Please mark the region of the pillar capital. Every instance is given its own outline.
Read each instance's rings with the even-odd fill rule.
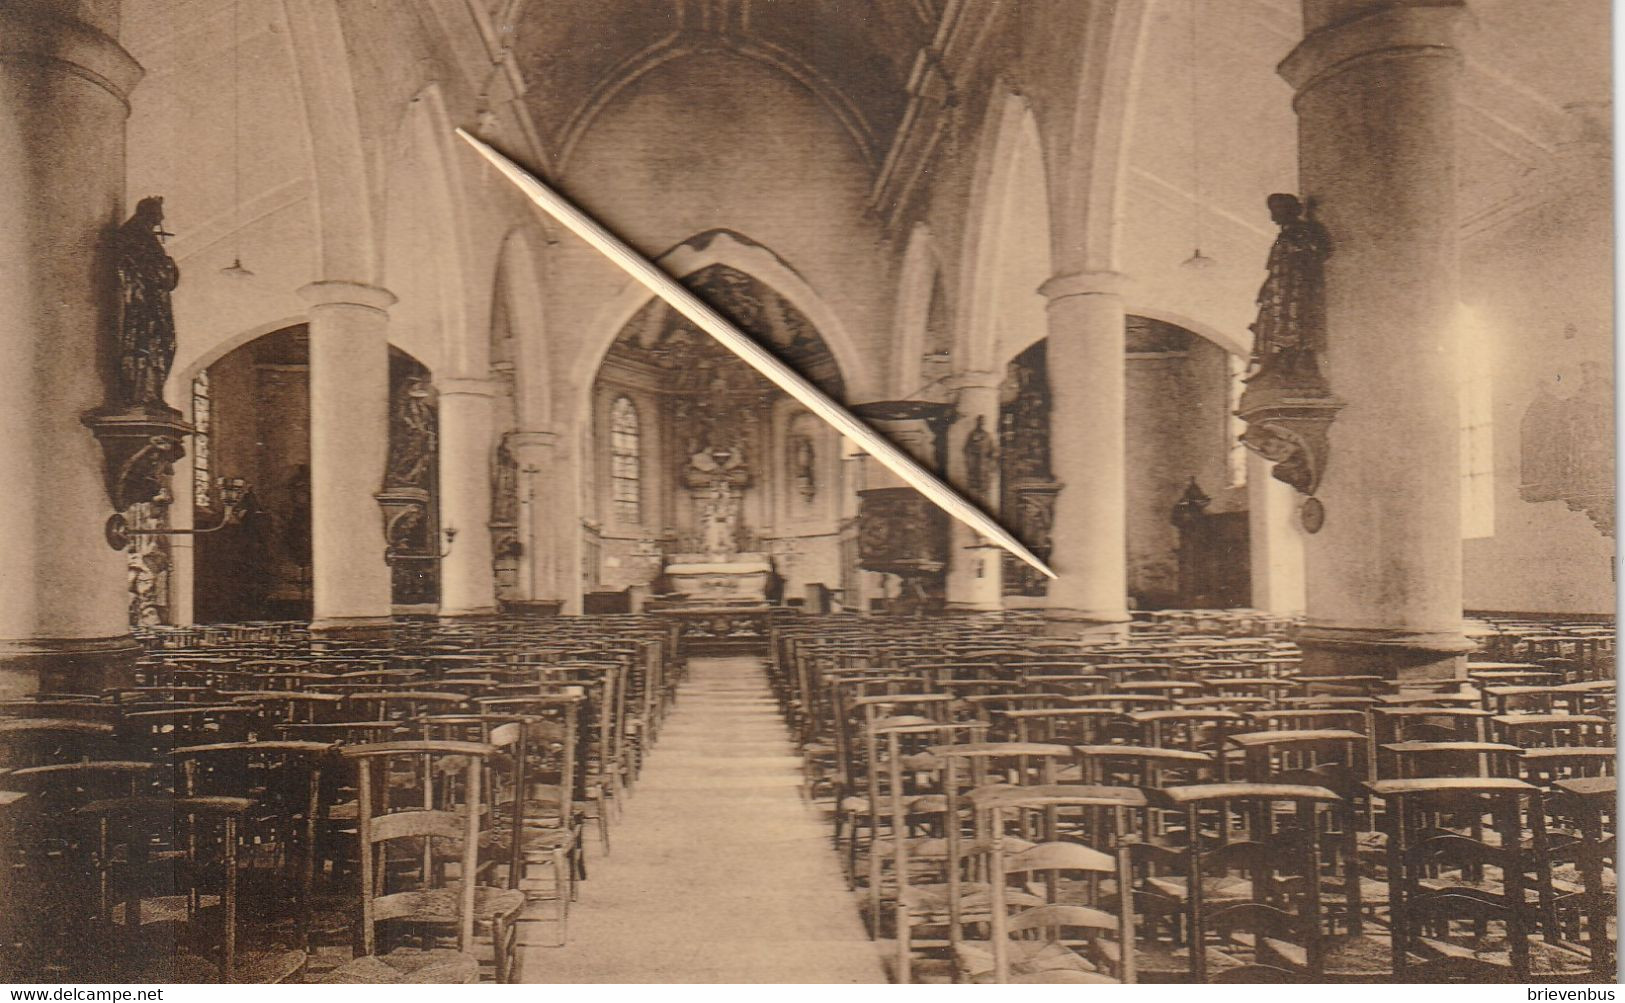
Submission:
[[[552,452],[559,438],[556,433],[545,431],[514,431],[505,435],[505,441],[516,461],[522,464],[543,463]]]
[[[1307,36],[1278,66],[1278,72],[1299,95],[1369,61],[1402,58],[1458,58],[1456,31],[1466,7],[1465,0],[1437,0],[1377,3],[1346,0],[1323,0],[1306,11],[1306,19],[1319,9],[1319,23],[1311,19]]]
[[[386,289],[368,284],[346,280],[320,280],[301,287],[297,292],[313,308],[328,306],[354,306],[373,310],[382,313],[397,302],[397,298]]]
[[[956,391],[962,391],[980,389],[992,389],[996,390],[1000,387],[1004,377],[1002,373],[983,370],[974,370],[953,374],[944,381],[946,386]]]
[[[127,106],[129,94],[144,75],[144,69],[115,39],[97,27],[80,20],[29,9],[27,4],[0,5],[0,63],[16,61],[53,64],[60,70],[82,77],[107,91]]]
[[[1038,292],[1049,300],[1052,306],[1058,300],[1076,296],[1122,296],[1127,277],[1120,273],[1111,271],[1079,271],[1068,273],[1057,274],[1046,281],[1039,287]]]
[[[489,399],[494,396],[495,381],[474,377],[449,377],[435,380],[434,385],[439,396],[465,396]]]

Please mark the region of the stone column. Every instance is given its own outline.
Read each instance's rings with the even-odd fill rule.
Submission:
[[[986,491],[980,495],[970,489],[965,445],[980,416],[985,431],[996,444],[999,428],[999,375],[991,372],[969,372],[955,378],[957,419],[949,432],[948,479],[958,489],[966,493],[988,513],[997,516],[999,495],[997,459],[990,466]],[[951,520],[945,597],[949,608],[968,610],[996,610],[1002,607],[1002,551],[957,520]]]
[[[450,378],[437,381],[438,398],[440,530],[456,529],[455,536],[440,566],[441,617],[487,616],[497,612],[490,532],[493,442],[491,381],[477,378]]]
[[[1269,463],[1249,449],[1247,456],[1251,604],[1254,608],[1280,615],[1300,615],[1305,610],[1304,535],[1298,520],[1299,496],[1292,488],[1272,477]]]
[[[560,542],[554,534],[562,525],[567,532],[560,494],[564,489],[556,463],[557,435],[543,431],[522,431],[509,434],[508,443],[518,467],[518,485],[520,505],[519,524],[520,543],[523,548],[519,578],[519,591],[524,600],[537,604],[560,601]]]
[[[384,289],[350,281],[319,281],[299,290],[309,304],[313,599],[313,632],[353,636],[384,633],[390,625],[392,590],[380,507],[375,497],[382,487],[389,442],[389,367],[387,333],[388,309],[396,298]]]
[[[124,219],[126,97],[142,76],[141,67],[115,41],[118,29],[116,5],[0,3],[0,191],[0,388],[0,467],[6,479],[6,515],[0,545],[0,698],[47,690],[93,691],[120,680],[138,650],[129,633],[126,556],[108,547],[102,531],[113,508],[103,479],[103,453],[81,418],[104,403],[103,372],[114,363],[103,346],[115,326],[116,283],[106,251],[108,235]]]
[[[1050,451],[1052,474],[1062,486],[1055,503],[1050,564],[1060,577],[1048,584],[1047,620],[1056,633],[1086,633],[1119,629],[1126,623],[1125,324],[1120,275],[1108,272],[1082,272],[1055,276],[1039,289],[1048,299],[1047,365],[1052,399]]]
[[[1467,648],[1462,632],[1458,380],[1453,321],[1458,302],[1456,188],[1457,83],[1461,61],[1454,34],[1465,4],[1426,0],[1304,0],[1306,37],[1279,67],[1296,92],[1302,193],[1331,238],[1332,252],[1326,264],[1328,353],[1322,367],[1334,393],[1347,403],[1331,428],[1329,462],[1318,495],[1325,508],[1325,528],[1306,539],[1307,617],[1301,638],[1307,674],[1384,673],[1402,679],[1450,676]]]

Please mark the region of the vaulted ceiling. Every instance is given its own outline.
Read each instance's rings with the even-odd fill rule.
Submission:
[[[724,50],[778,69],[808,88],[847,129],[858,148],[873,162],[881,158],[906,109],[908,78],[917,54],[935,32],[940,0],[875,3],[870,0],[595,0],[591,3],[551,3],[544,0],[488,0],[497,32],[508,44],[527,84],[526,100],[535,128],[553,156],[563,158],[602,107],[643,74],[669,61],[700,52]]]

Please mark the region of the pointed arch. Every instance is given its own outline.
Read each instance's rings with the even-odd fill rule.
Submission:
[[[453,133],[438,84],[430,84],[409,102],[393,138],[385,191],[385,239],[382,266],[385,287],[395,293],[399,302],[391,311],[391,339],[419,357],[436,360],[431,367],[442,377],[485,377],[488,369],[486,324],[471,325],[466,281],[467,241],[455,164],[450,144]],[[470,337],[470,329],[481,331],[481,337]]]
[[[810,320],[832,355],[845,382],[848,399],[855,401],[877,399],[882,391],[878,375],[862,363],[863,356],[837,313],[787,262],[767,248],[731,231],[713,230],[692,237],[654,260],[669,273],[680,278],[720,263],[753,276],[774,289]],[[629,278],[620,291],[605,303],[592,322],[586,348],[576,357],[567,388],[576,396],[569,409],[578,427],[590,427],[591,386],[611,345],[635,314],[654,297],[642,286]]]
[[[493,296],[493,317],[500,309],[511,335],[511,363],[513,368],[517,427],[526,430],[543,430],[551,427],[553,402],[552,369],[546,337],[546,310],[542,287],[545,240],[534,224],[513,227],[504,237],[498,257]]]
[[[925,382],[922,370],[922,357],[926,350],[933,298],[939,289],[941,265],[929,226],[923,222],[916,224],[910,234],[900,273],[893,329],[895,336],[891,371],[893,375],[892,394],[901,400],[918,392]]]
[[[378,243],[354,80],[351,73],[349,48],[335,0],[283,0],[309,137],[309,156],[315,184],[312,208],[315,213],[320,279],[379,283]]]
[[[1079,70],[1068,160],[1070,168],[1055,189],[1062,212],[1057,218],[1056,258],[1063,273],[1117,271],[1118,244],[1122,228],[1126,167],[1140,74],[1149,25],[1149,8],[1158,0],[1119,0],[1111,4],[1091,4],[1083,51],[1077,60]]]
[[[1026,100],[1007,88],[989,104],[988,120],[982,134],[982,152],[972,196],[961,277],[961,308],[954,349],[956,367],[968,371],[990,371],[1047,333],[1046,301],[1037,289],[1053,275],[1051,224],[1053,210],[1045,149],[1033,111]]]

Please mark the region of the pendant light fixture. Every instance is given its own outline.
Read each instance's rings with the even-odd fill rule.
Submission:
[[[235,279],[250,278],[255,274],[243,265],[240,259],[240,250],[242,219],[241,176],[241,137],[240,124],[241,78],[240,70],[242,42],[240,28],[240,0],[232,0],[232,73],[233,77],[232,100],[233,190],[233,263],[220,270],[222,274]]]
[[[1202,252],[1201,245],[1202,189],[1200,127],[1200,81],[1198,71],[1199,34],[1198,13],[1200,0],[1189,0],[1189,43],[1188,64],[1189,86],[1189,109],[1191,128],[1191,148],[1192,254],[1180,264],[1183,269],[1204,270],[1214,265],[1216,260]]]

